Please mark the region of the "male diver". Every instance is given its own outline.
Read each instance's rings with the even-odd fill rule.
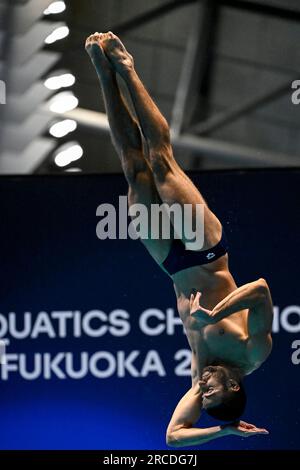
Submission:
[[[273,310],[270,292],[266,281],[261,278],[238,288],[229,270],[226,237],[219,220],[209,208],[202,195],[179,166],[173,157],[168,124],[145,89],[135,70],[133,59],[117,36],[110,32],[92,34],[86,41],[86,48],[100,80],[113,142],[119,156],[129,186],[128,205],[139,203],[150,209],[151,204],[192,204],[194,209],[198,203],[204,205],[204,245],[200,251],[187,250],[184,235],[181,240],[175,238],[158,240],[150,239],[142,240],[146,248],[154,259],[173,280],[179,314],[182,320],[192,352],[192,362],[191,366],[192,386],[179,402],[168,425],[166,437],[168,445],[176,447],[198,445],[226,435],[236,435],[244,437],[268,433],[268,431],[238,420],[245,408],[246,398],[242,379],[260,367],[269,355],[272,347],[271,333]],[[228,423],[204,429],[195,427],[202,409],[215,418]],[[128,89],[136,115],[133,117],[118,86],[117,73],[123,79]]]

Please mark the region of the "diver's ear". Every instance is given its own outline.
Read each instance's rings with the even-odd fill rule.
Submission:
[[[235,379],[230,379],[228,382],[229,389],[236,392],[240,390],[240,386],[237,381],[233,380]]]

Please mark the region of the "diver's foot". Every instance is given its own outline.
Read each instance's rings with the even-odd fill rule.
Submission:
[[[134,61],[132,56],[130,55],[121,41],[116,35],[109,31],[110,32],[102,34],[101,40],[101,44],[103,49],[109,60],[115,69],[121,76],[125,73],[134,69]]]
[[[85,48],[90,57],[92,62],[96,69],[97,73],[101,73],[100,74],[108,72],[111,73],[112,69],[112,66],[105,54],[102,45],[101,41],[102,39],[103,33],[96,32],[88,37],[85,44]]]

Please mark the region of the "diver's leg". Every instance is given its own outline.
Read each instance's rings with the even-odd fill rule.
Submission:
[[[118,154],[122,156],[122,153],[127,149],[135,149],[140,151],[142,148],[142,143],[140,131],[137,122],[131,115],[123,99],[118,86],[115,71],[105,55],[102,45],[103,38],[105,38],[105,34],[99,33],[95,33],[87,38],[86,43],[86,49],[90,57],[100,81],[108,119],[110,127],[112,140]]]
[[[192,214],[192,219],[193,227],[195,227],[196,208],[196,204],[204,204],[204,244],[202,249],[206,249],[216,244],[221,239],[221,224],[217,218],[208,207],[203,197],[193,183],[179,166],[174,158],[170,141],[170,134],[167,122],[149,95],[135,71],[133,59],[117,36],[109,32],[104,41],[104,45],[107,56],[117,72],[120,74],[125,81],[129,90],[139,122],[140,127],[147,142],[149,151],[147,156],[153,175],[156,187],[162,201],[170,205],[178,203],[182,206],[185,204],[191,204],[193,209]],[[186,241],[183,235],[183,241]]]
[[[123,99],[119,89],[116,77],[116,73],[106,56],[102,46],[102,42],[106,35],[96,33],[88,38],[86,42],[86,47],[87,51],[90,56],[100,81],[111,132],[112,140],[120,158],[123,170],[129,186],[128,198],[129,206],[139,203],[144,205],[147,209],[150,215],[152,203],[160,204],[161,202],[154,181],[152,172],[149,164],[144,155],[141,135],[138,125],[135,120],[131,115]],[[168,253],[170,248],[170,240],[154,240],[150,239],[142,240],[148,251],[159,264],[164,260]]]

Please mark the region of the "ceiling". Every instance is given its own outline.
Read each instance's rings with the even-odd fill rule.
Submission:
[[[268,166],[299,166],[300,142],[300,107],[292,103],[292,82],[300,78],[300,6],[297,0],[248,1],[244,0],[205,1],[131,0],[71,0],[65,3],[64,12],[50,15],[42,14],[52,1],[39,0],[8,2],[1,0],[0,5],[0,77],[6,85],[6,104],[0,105],[1,137],[0,173],[64,173],[71,170],[89,173],[121,172],[117,156],[111,144],[101,92],[96,74],[84,49],[85,38],[96,31],[112,31],[119,35],[134,58],[137,71],[148,90],[169,122],[172,132],[175,156],[184,169],[244,168]],[[79,100],[76,108],[59,115],[48,109],[52,99],[61,91],[71,93]],[[50,90],[43,84],[48,77],[63,74],[73,74],[75,82],[62,90]],[[76,129],[62,137],[56,138],[48,132],[53,124],[66,119],[76,121]],[[61,167],[54,162],[58,154],[71,147],[82,148],[81,157]],[[51,44],[45,44],[45,40],[57,27],[70,28],[67,36]]]

